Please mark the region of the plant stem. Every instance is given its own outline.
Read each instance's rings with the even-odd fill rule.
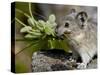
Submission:
[[[16,8],[16,11],[24,15],[29,18],[31,17],[26,13],[25,13],[19,9]]]
[[[29,3],[29,11],[31,16],[33,20],[34,22],[34,20],[31,9],[31,3]]]
[[[15,55],[17,55],[23,51],[27,48],[31,47],[33,44],[32,42],[31,44],[30,44],[21,50]]]
[[[51,50],[53,48],[52,39],[49,40],[50,46]]]
[[[15,16],[15,20],[21,24],[21,25],[26,26],[28,25],[25,24],[16,17]]]
[[[30,44],[29,44],[21,50],[15,55],[17,55],[26,49],[32,46],[38,45],[37,44],[40,40],[37,41],[33,42]]]

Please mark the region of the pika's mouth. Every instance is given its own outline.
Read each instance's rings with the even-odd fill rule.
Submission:
[[[68,35],[66,34],[71,34],[73,32],[69,29],[66,29],[64,32],[64,34]]]
[[[62,32],[64,33],[60,35],[57,34],[57,38],[62,39],[60,40],[64,40],[64,38],[67,38],[65,37],[69,35],[73,32],[69,31],[64,31],[66,32]]]
[[[71,31],[67,32],[67,31],[63,33],[65,34],[71,34]]]
[[[73,33],[71,31],[67,32],[68,31],[64,32],[63,37],[64,38],[65,38],[69,36],[71,35],[69,34]]]
[[[59,39],[64,40],[64,38],[68,37],[69,34],[71,34],[71,32],[66,33],[68,32],[65,33],[60,36],[58,36]]]

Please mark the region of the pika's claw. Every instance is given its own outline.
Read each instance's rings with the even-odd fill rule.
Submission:
[[[87,64],[83,63],[78,63],[77,69],[86,69]]]

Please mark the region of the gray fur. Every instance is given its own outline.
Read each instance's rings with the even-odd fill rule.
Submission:
[[[95,54],[97,54],[97,23],[92,21],[88,16],[88,14],[84,11],[81,12],[83,13],[78,12],[74,12],[69,14],[62,19],[61,20],[60,26],[57,28],[57,34],[60,38],[63,34],[69,41],[69,44],[73,53],[75,56],[72,57],[78,57],[75,55],[79,55],[81,57],[82,61],[82,63],[79,63],[77,68],[81,69],[85,69],[87,66],[87,65],[92,59]],[[69,24],[66,28],[65,23],[68,23]]]

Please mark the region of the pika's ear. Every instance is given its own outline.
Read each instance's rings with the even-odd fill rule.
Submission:
[[[76,9],[71,9],[70,13],[76,13]]]
[[[85,11],[81,11],[83,12],[79,12],[76,16],[76,19],[81,28],[85,28],[83,27],[85,26],[88,19],[88,16],[86,12]]]

